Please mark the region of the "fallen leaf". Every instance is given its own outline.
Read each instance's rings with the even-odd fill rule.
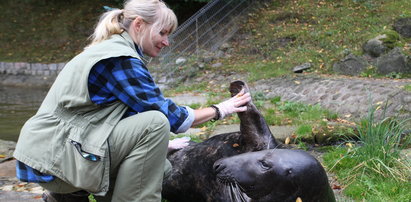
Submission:
[[[234,148],[239,146],[240,145],[236,143],[232,145]]]
[[[285,140],[285,144],[288,145],[290,142],[290,137],[287,137]]]
[[[380,101],[375,104],[377,105],[382,105],[383,103],[383,101]]]
[[[7,156],[3,155],[0,155],[0,158],[5,158]]]

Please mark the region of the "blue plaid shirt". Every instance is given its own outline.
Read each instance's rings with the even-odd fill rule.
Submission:
[[[103,60],[94,65],[89,75],[88,86],[90,97],[92,102],[99,105],[104,105],[119,100],[129,106],[129,108],[123,118],[142,112],[150,110],[159,110],[167,116],[170,123],[171,132],[177,133],[186,131],[192,124],[194,120],[194,113],[191,108],[178,106],[169,99],[164,98],[160,90],[156,85],[144,63],[138,59],[130,57],[118,57]],[[19,180],[27,182],[49,182],[54,180],[54,176],[42,173],[28,166],[21,162],[17,161],[16,168],[16,175]]]

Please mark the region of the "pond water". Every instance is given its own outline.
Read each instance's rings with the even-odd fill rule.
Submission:
[[[17,141],[20,130],[24,123],[28,119],[35,114],[42,101],[46,95],[48,89],[31,88],[11,87],[0,86],[0,139],[5,140]]]

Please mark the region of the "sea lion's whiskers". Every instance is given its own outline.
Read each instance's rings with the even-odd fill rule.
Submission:
[[[229,184],[223,184],[225,185],[224,188],[225,186],[224,193],[228,196],[229,196],[231,201],[233,201],[233,196],[232,187],[231,183]]]
[[[231,201],[234,202],[249,202],[250,200],[250,198],[248,196],[247,197],[243,191],[241,191],[240,185],[236,182],[232,182],[228,184],[226,184],[226,190],[228,190],[230,197]]]
[[[279,145],[278,144],[275,148],[271,149],[270,153],[271,152],[272,153],[281,146]]]
[[[230,198],[232,202],[238,202],[238,189],[237,191],[235,184],[237,183],[229,183],[228,185],[230,192]]]
[[[238,192],[240,198],[242,202],[249,202],[250,200],[250,198],[241,190],[244,190],[238,182],[235,182],[236,188]]]

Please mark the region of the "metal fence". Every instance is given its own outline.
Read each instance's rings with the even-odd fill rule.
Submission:
[[[187,57],[194,56],[203,51],[213,52],[217,49],[235,33],[238,29],[239,25],[242,21],[243,17],[250,6],[253,0],[214,0],[210,2],[182,24],[178,28],[170,37],[170,46],[162,50],[160,57],[157,58],[160,60],[155,62],[159,64],[160,68],[164,68],[175,64],[176,59],[179,57]]]

